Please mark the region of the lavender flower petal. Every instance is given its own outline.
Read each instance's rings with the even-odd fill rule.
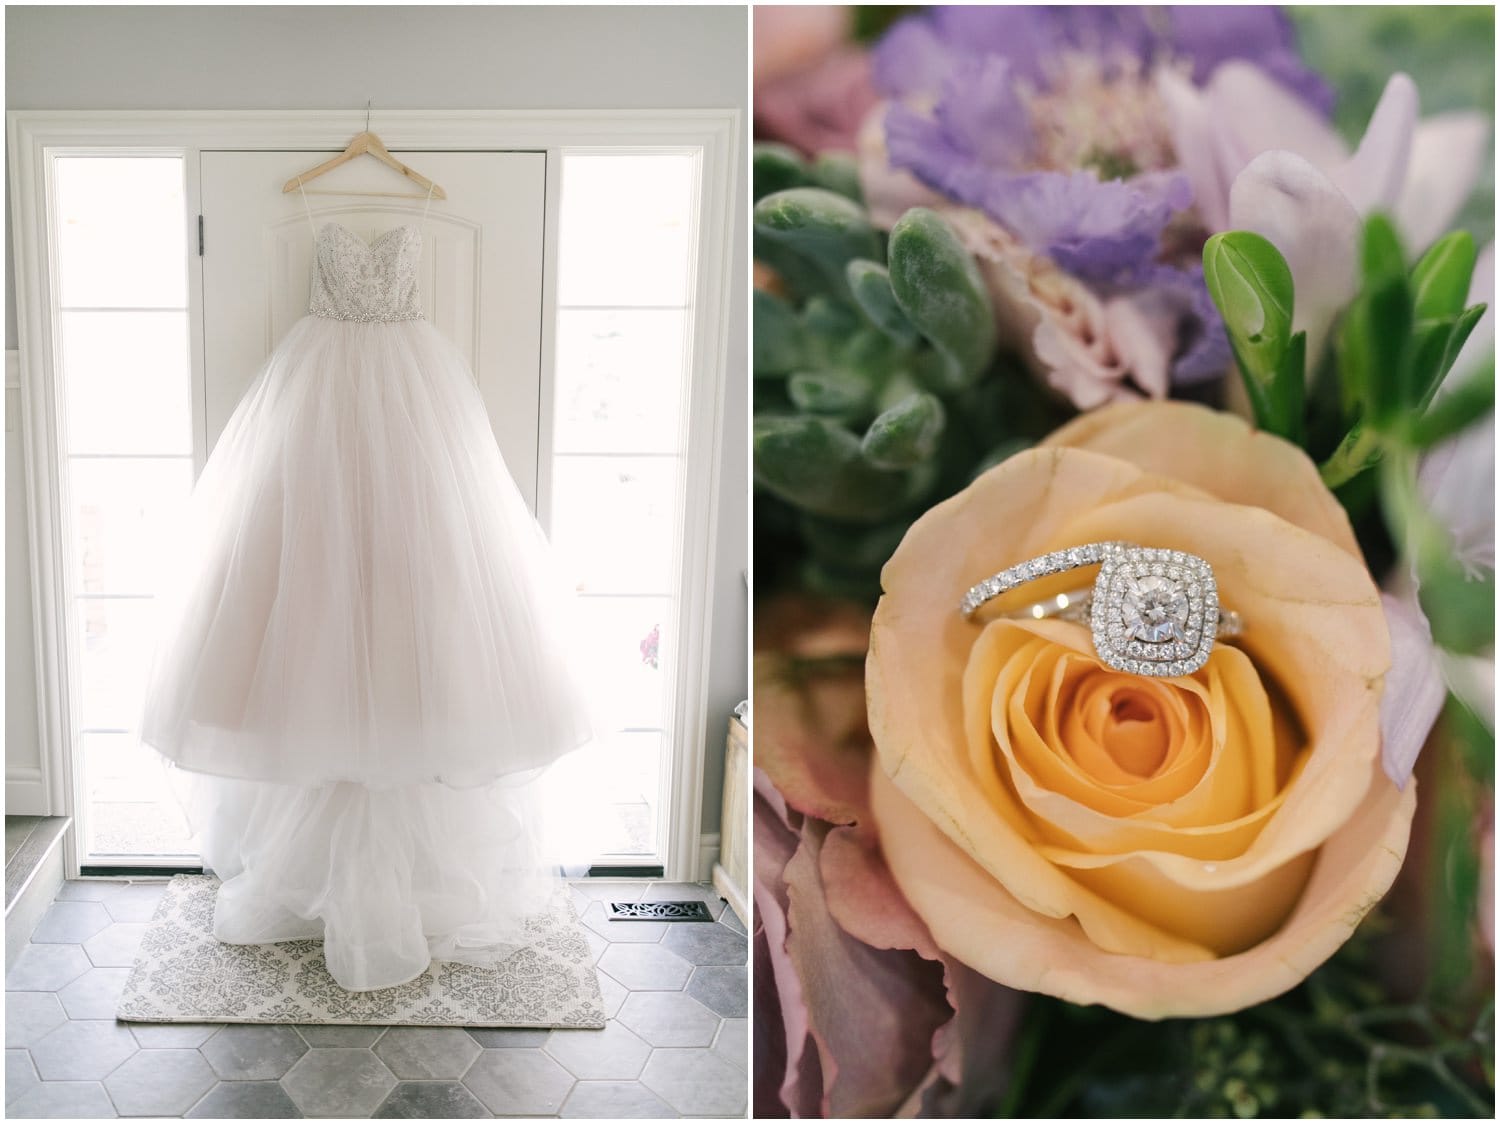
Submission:
[[[1230,367],[1232,353],[1222,318],[1207,289],[1200,266],[1183,269],[1163,264],[1154,264],[1138,272],[1129,282],[1130,289],[1149,289],[1162,294],[1176,310],[1180,318],[1179,347],[1172,364],[1171,381],[1174,386],[1189,386],[1221,377]]]
[[[1045,254],[1076,276],[1097,281],[1110,281],[1151,261],[1159,249],[1161,234],[1174,212],[1191,204],[1191,190],[1185,177],[1178,173],[1152,173],[1125,180],[1100,181],[1092,170],[1069,173],[1045,172],[991,177],[980,206],[1033,250]]]
[[[1336,94],[1327,82],[1303,63],[1297,52],[1291,22],[1282,9],[1266,6],[1180,6],[1170,9],[1171,39],[1176,53],[1193,61],[1193,81],[1202,86],[1220,64],[1231,59],[1242,59],[1253,63],[1325,115],[1331,114]]]

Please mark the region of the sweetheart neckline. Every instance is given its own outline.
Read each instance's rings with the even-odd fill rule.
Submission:
[[[320,230],[332,227],[340,230],[368,250],[372,250],[389,236],[403,230],[414,230],[419,228],[413,223],[400,224],[377,234],[374,239],[368,241],[346,225],[333,220],[324,220],[320,226]]]

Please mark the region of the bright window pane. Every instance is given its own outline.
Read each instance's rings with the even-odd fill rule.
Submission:
[[[63,383],[68,425],[68,444],[70,453],[192,453],[190,369],[187,311],[137,312],[94,312],[74,311],[61,314]]]
[[[138,855],[143,853],[192,856],[194,852],[188,825],[171,791],[161,756],[127,734],[89,733],[82,735],[84,765],[90,803],[88,853],[98,855]]]
[[[556,452],[677,452],[686,351],[686,312],[665,310],[601,311],[563,311],[559,315],[557,345],[556,417],[554,448]]]
[[[97,599],[84,597],[76,600],[77,617],[81,633],[79,651],[81,688],[78,711],[82,727],[127,730],[138,726],[148,663],[151,657],[151,628],[155,603],[146,599]]]
[[[560,456],[554,461],[552,539],[570,563],[570,572],[580,576],[580,593],[669,593],[674,579],[677,521],[677,459],[672,457],[628,457]]]
[[[568,152],[565,156],[562,180],[562,219],[560,232],[559,299],[562,306],[595,305],[629,307],[660,305],[682,307],[689,303],[693,200],[696,174],[696,161],[687,154],[624,154]]]
[[[151,594],[158,591],[163,569],[163,546],[173,539],[193,483],[192,461],[187,458],[127,460],[73,459],[70,474],[70,498],[73,510],[75,589],[88,594]]]
[[[602,708],[623,728],[662,728],[666,723],[664,683],[675,633],[671,598],[635,597],[586,597],[579,600],[578,612],[583,630],[593,646],[598,669],[607,680],[602,686]]]
[[[186,307],[186,211],[181,157],[58,157],[54,162],[56,225],[62,307]]]

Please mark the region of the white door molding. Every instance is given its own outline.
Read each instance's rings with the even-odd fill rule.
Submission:
[[[382,138],[390,148],[442,150],[534,150],[554,157],[566,148],[673,149],[695,152],[701,165],[688,440],[683,465],[683,524],[697,532],[684,540],[678,584],[681,645],[669,790],[669,835],[664,862],[668,879],[697,877],[707,713],[707,657],[711,642],[717,488],[728,360],[734,197],[740,150],[738,109],[693,110],[426,110],[382,111]],[[7,113],[17,318],[37,667],[37,711],[43,783],[50,814],[71,814],[77,802],[72,684],[78,680],[66,583],[68,542],[64,529],[63,422],[54,374],[57,325],[53,322],[56,252],[48,231],[53,156],[127,150],[185,156],[192,168],[201,149],[341,149],[361,123],[352,111],[68,111],[22,110]],[[544,285],[543,314],[555,309],[556,271],[548,270]],[[201,270],[190,270],[190,307],[202,308]],[[67,875],[77,875],[78,839],[66,840]],[[552,356],[553,317],[543,326],[543,362]],[[197,184],[189,180],[190,204],[196,203]],[[552,426],[544,401],[543,432]]]

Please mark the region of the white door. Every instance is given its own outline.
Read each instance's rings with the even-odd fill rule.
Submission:
[[[431,205],[420,282],[426,317],[462,350],[475,376],[507,467],[534,512],[538,485],[538,435],[542,377],[545,154],[534,152],[402,152],[401,159],[441,184],[449,197]],[[308,306],[312,237],[300,196],[280,193],[283,183],[330,155],[314,152],[204,151],[200,157],[198,210],[203,214],[202,301],[203,367],[181,383],[180,395],[192,397],[194,467],[198,472],[263,361]],[[115,728],[138,708],[140,656],[149,633],[143,613],[148,602],[107,600],[115,616],[94,628],[110,633],[107,648],[124,653],[102,680],[112,684],[110,721],[86,717],[85,741],[99,745],[84,754],[84,864],[180,862],[190,857],[190,841],[156,754]],[[314,220],[335,219],[364,236],[420,217],[424,200],[311,194]],[[398,174],[372,160],[361,158],[314,181],[318,189],[407,190]],[[126,496],[107,511],[96,500],[91,519],[112,515],[128,530],[140,501]],[[101,675],[86,676],[85,702],[101,694]],[[144,461],[173,469],[173,457]],[[102,474],[125,477],[107,460]],[[142,609],[126,620],[118,605]],[[186,401],[169,404],[187,413]]]
[[[504,460],[531,508],[536,509],[541,365],[545,155],[537,152],[408,152],[395,155],[445,188],[447,199],[432,202],[420,281],[426,317],[463,351],[475,373]],[[200,156],[200,195],[203,218],[203,310],[204,370],[201,450],[210,450],[256,372],[288,328],[306,312],[310,285],[311,233],[299,193],[282,194],[282,184],[326,158],[318,152],[205,151]],[[315,218],[337,220],[366,237],[421,216],[424,200],[315,194],[307,197]],[[342,188],[401,192],[412,187],[374,159],[360,158],[339,167],[310,185],[320,191]]]

